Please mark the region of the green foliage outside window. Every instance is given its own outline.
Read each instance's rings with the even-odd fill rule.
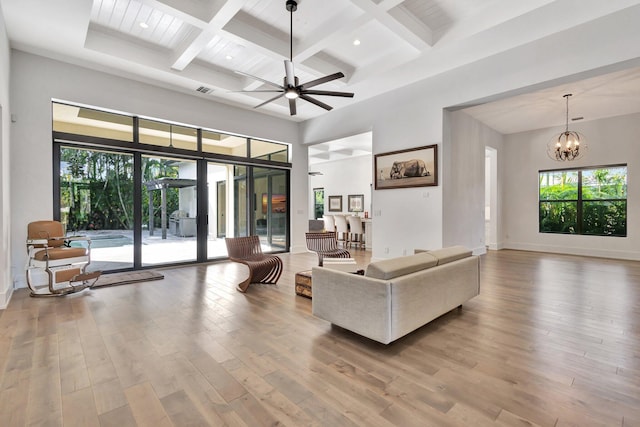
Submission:
[[[612,236],[626,236],[627,210],[627,170],[626,166],[603,168],[539,172],[539,231],[546,233],[558,233]]]
[[[324,188],[317,188],[312,191],[314,191],[314,219],[321,219],[324,215],[324,204],[325,200],[324,193]]]
[[[133,228],[133,155],[102,151],[62,147],[60,153],[60,189],[62,220],[68,230],[128,230]],[[144,157],[143,162],[143,182],[165,177],[178,178],[178,168],[170,160]],[[167,189],[167,216],[179,207],[179,196],[178,189]],[[142,191],[142,224],[148,224],[148,201],[149,193],[143,184]],[[151,191],[155,210],[159,211],[161,204],[161,191]],[[154,225],[160,227],[160,214],[154,211]]]

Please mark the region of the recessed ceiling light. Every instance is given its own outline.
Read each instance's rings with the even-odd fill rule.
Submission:
[[[139,25],[141,27],[144,29],[146,29],[150,26],[145,22],[140,22]]]
[[[355,39],[353,42],[354,47],[355,46],[359,46],[361,43],[359,39]]]
[[[225,59],[226,58],[228,60],[232,60],[233,58],[234,57],[230,55],[226,55]]]

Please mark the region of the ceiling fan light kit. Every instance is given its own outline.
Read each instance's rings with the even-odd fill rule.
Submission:
[[[354,97],[354,93],[320,90],[310,90],[310,88],[344,77],[343,73],[339,72],[326,76],[301,84],[295,74],[293,59],[293,14],[297,9],[297,1],[293,0],[286,0],[286,9],[290,14],[290,57],[284,61],[285,71],[285,75],[283,85],[276,84],[256,76],[238,71],[236,73],[249,77],[275,88],[268,90],[239,91],[242,92],[267,92],[276,93],[278,94],[253,108],[258,108],[283,97],[287,98],[289,102],[290,115],[296,115],[297,111],[296,106],[296,99],[302,99],[326,110],[331,110],[333,107],[308,95],[325,96]]]
[[[583,157],[587,150],[586,138],[581,133],[574,131],[569,131],[568,125],[569,117],[568,101],[572,94],[566,94],[563,96],[566,100],[566,118],[565,131],[561,133],[550,141],[547,146],[547,153],[550,158],[557,161],[572,161]]]

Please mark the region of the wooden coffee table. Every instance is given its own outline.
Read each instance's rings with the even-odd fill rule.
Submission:
[[[308,298],[312,298],[312,270],[299,272],[295,274],[295,290],[296,294]]]

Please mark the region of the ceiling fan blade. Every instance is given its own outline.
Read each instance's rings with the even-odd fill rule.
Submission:
[[[289,101],[290,115],[293,116],[297,114],[296,104],[296,100],[294,99],[289,99]]]
[[[235,71],[235,73],[249,77],[262,82],[271,86],[284,90],[284,87],[275,83],[269,81],[253,75],[239,71]]]
[[[333,74],[313,80],[309,82],[305,83],[300,86],[300,89],[304,90],[309,88],[331,81],[344,77],[344,75],[342,72],[338,72]]]
[[[284,62],[285,66],[286,80],[286,84],[289,86],[295,86],[295,78],[294,67],[293,63],[289,60],[285,60]]]
[[[303,99],[329,111],[334,107],[332,107],[318,100],[308,96],[304,94],[301,94],[299,98]]]
[[[282,93],[254,107],[254,109],[265,105],[280,98],[284,96],[284,92],[282,92]]]
[[[277,93],[282,92],[282,89],[275,89],[271,90],[244,90],[234,91],[230,91],[230,93]]]
[[[322,95],[331,96],[350,97],[354,97],[354,93],[344,92],[329,91],[315,90],[303,90],[301,93],[309,95]]]

